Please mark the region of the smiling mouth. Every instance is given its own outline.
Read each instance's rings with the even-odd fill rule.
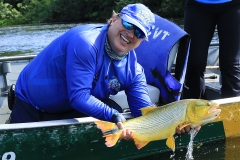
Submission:
[[[128,45],[130,42],[130,41],[125,38],[121,33],[120,36]]]

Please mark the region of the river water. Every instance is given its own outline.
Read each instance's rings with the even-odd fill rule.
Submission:
[[[37,54],[53,40],[71,28],[80,24],[54,24],[52,25],[28,25],[1,27],[0,30],[0,56],[7,56],[20,55]]]
[[[53,40],[58,37],[71,28],[82,24],[53,24],[49,25],[30,25],[12,26],[0,27],[0,57],[7,56],[22,55],[37,54]],[[210,144],[203,145],[198,148],[194,148],[193,155],[194,159],[207,159],[216,160],[223,159],[227,160],[234,159],[240,155],[238,151],[240,148],[240,140],[232,141],[232,143],[225,144],[225,140],[221,140]],[[160,159],[174,159],[172,160],[184,159],[187,151],[186,149],[176,151],[175,156],[171,157],[172,153],[168,152],[163,154],[149,157],[147,159],[151,160]],[[218,40],[217,32],[213,38],[213,42],[219,41]],[[217,49],[216,47],[213,49]]]
[[[0,57],[5,56],[22,55],[37,54],[53,40],[71,28],[82,24],[53,24],[49,25],[45,24],[47,25],[28,25],[12,26],[0,27]],[[213,42],[218,41],[218,37],[216,33],[213,39]]]

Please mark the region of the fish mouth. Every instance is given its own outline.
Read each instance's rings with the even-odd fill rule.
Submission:
[[[212,107],[208,110],[208,114],[212,115],[210,116],[215,116],[215,117],[219,116],[220,112],[221,114],[221,109],[218,108],[219,106],[220,105],[216,105]]]
[[[212,121],[218,117],[221,112],[221,109],[217,108],[220,106],[218,105],[216,105],[212,107],[208,110],[208,116],[203,120],[206,122]]]
[[[209,113],[213,112],[217,110],[218,110],[219,105],[215,105],[209,109],[208,112]]]

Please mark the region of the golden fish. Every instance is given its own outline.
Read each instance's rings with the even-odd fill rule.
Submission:
[[[124,126],[124,129],[129,129],[133,132],[132,137],[134,141],[137,148],[140,149],[152,141],[158,140],[167,139],[166,145],[174,151],[175,149],[175,141],[173,135],[175,134],[176,128],[179,124],[183,124],[180,128],[180,130],[188,125],[192,128],[211,122],[218,117],[221,111],[220,109],[216,109],[220,106],[213,102],[207,100],[195,99],[185,99],[187,100],[182,100],[158,107],[155,106],[151,107],[141,108],[142,116],[128,120],[125,122],[123,122]],[[119,139],[122,133],[122,130],[119,130],[116,124],[110,122],[102,121],[96,121],[95,123],[102,132],[105,138],[107,147],[111,147],[115,145]]]

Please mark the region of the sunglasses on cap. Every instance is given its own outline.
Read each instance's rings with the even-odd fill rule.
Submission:
[[[130,30],[135,29],[134,34],[137,38],[145,38],[145,36],[144,32],[134,25],[130,23],[125,21],[122,19],[122,24],[126,29]]]

